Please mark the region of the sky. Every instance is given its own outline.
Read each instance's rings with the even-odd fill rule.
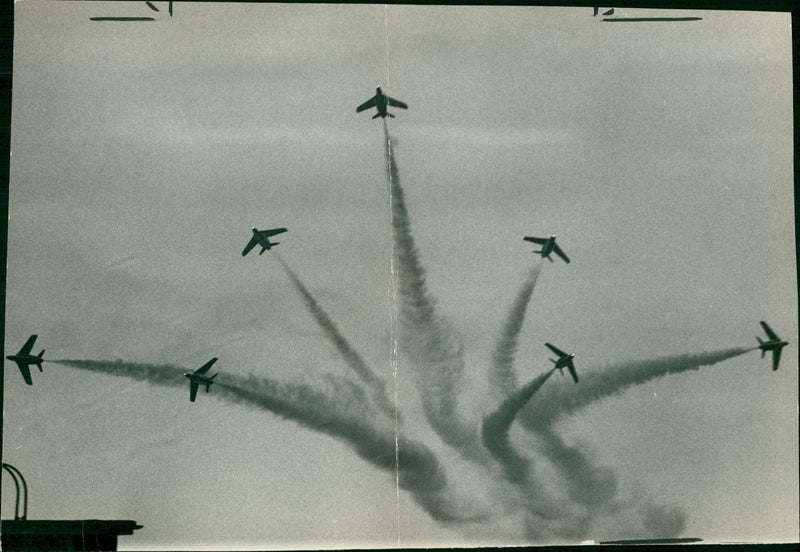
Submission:
[[[16,2],[5,350],[11,355],[34,333],[48,361],[27,387],[14,364],[5,360],[3,460],[21,469],[30,487],[29,519],[134,519],[144,527],[119,541],[123,549],[309,548],[516,545],[687,535],[718,543],[798,541],[797,291],[793,212],[790,14],[616,9],[616,17],[698,16],[701,21],[609,24],[587,8],[177,3],[173,18],[139,3],[22,1]],[[761,319],[788,341],[778,372],[754,349]],[[384,121],[355,111],[377,88],[410,106]],[[214,358],[217,383],[191,403],[183,374]],[[274,250],[241,256],[253,228],[288,227]],[[572,262],[542,260],[522,237],[555,235]],[[552,372],[545,341],[574,354],[580,383]],[[2,493],[2,518],[13,518],[13,487]],[[100,17],[153,17],[147,22],[91,22]]]

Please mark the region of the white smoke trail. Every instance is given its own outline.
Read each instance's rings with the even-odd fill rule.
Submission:
[[[386,122],[384,118],[387,172],[390,190],[394,252],[397,258],[397,276],[399,287],[401,326],[401,347],[410,359],[416,374],[416,384],[421,396],[424,413],[431,426],[444,441],[468,459],[481,463],[488,462],[488,456],[479,443],[477,424],[467,424],[461,418],[458,411],[458,396],[464,369],[464,362],[460,340],[447,322],[437,315],[434,299],[427,292],[424,271],[420,263],[411,230],[410,219],[405,205],[404,196]]]
[[[343,336],[334,322],[322,308],[316,299],[282,258],[276,255],[304,301],[310,312],[327,338],[332,342],[347,364],[373,391],[373,395],[378,407],[390,417],[394,418],[396,406],[387,398],[384,382],[371,370],[360,356]]]

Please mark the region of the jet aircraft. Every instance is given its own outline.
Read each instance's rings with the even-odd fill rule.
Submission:
[[[758,337],[756,337],[759,343],[758,349],[760,349],[762,353],[762,357],[763,359],[767,351],[773,351],[773,371],[777,370],[778,368],[782,348],[790,342],[781,339],[777,335],[768,325],[765,321],[760,321],[761,325],[769,338],[767,341],[763,341]]]
[[[372,107],[377,107],[378,113],[371,118],[373,119],[380,117],[384,118],[388,116],[394,119],[394,115],[387,112],[387,107],[390,106],[406,109],[408,109],[408,105],[383,94],[380,87],[377,87],[376,91],[376,95],[359,106],[357,107],[356,111],[359,112],[363,111]]]
[[[556,243],[556,236],[553,235],[549,238],[540,238],[527,236],[523,238],[526,242],[527,241],[542,245],[542,249],[539,251],[534,251],[534,253],[540,253],[542,257],[547,258],[549,261],[554,262],[549,256],[551,252],[555,252],[559,256],[567,263],[571,261]]]
[[[39,368],[40,372],[43,372],[42,366],[44,349],[37,356],[30,354],[37,336],[34,333],[26,342],[17,354],[8,356],[6,358],[15,362],[18,366],[27,385],[32,385],[32,380],[29,365],[35,365]]]
[[[159,12],[160,10],[153,4],[149,1],[146,0],[145,2],[150,9],[154,11]],[[170,17],[172,17],[173,13],[173,3],[171,0],[168,4],[168,9]]]
[[[210,392],[210,387],[218,373],[211,376],[206,376],[205,374],[218,359],[215,357],[194,372],[184,374],[190,381],[190,401],[195,402],[196,397],[199,385],[206,385],[206,393]]]
[[[574,358],[574,354],[568,354],[549,343],[544,344],[559,357],[557,360],[549,359],[555,364],[555,368],[559,370],[563,376],[563,368],[567,368],[576,384],[579,380],[574,366],[572,360]]]
[[[285,228],[279,228],[259,231],[256,227],[252,227],[252,231],[253,235],[247,245],[242,252],[242,256],[245,256],[254,247],[258,244],[262,246],[262,250],[260,251],[259,256],[267,250],[274,246],[279,244],[279,242],[270,242],[269,237],[283,233],[288,230]]]

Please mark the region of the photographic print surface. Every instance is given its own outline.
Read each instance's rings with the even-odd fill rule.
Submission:
[[[519,545],[631,539],[698,538],[712,542],[787,542],[798,540],[797,293],[793,208],[791,17],[788,13],[527,7],[68,2],[16,2],[5,353],[4,459],[20,469],[29,483],[29,519],[133,519],[144,527],[120,539],[120,549],[326,548]],[[13,518],[14,489],[3,485],[3,519]]]

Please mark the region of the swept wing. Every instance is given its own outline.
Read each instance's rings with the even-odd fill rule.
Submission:
[[[409,109],[408,108],[407,104],[384,95],[386,105],[392,106],[405,109]]]
[[[18,353],[18,355],[25,355],[30,354],[37,336],[35,334],[30,336],[30,337],[23,346]]]
[[[760,321],[760,323],[769,338],[773,340],[780,340],[780,338],[775,333],[768,325],[765,321]]]
[[[190,400],[191,402],[195,402],[196,397],[198,389],[198,384],[193,381],[190,381]]]
[[[260,231],[259,234],[260,234],[265,237],[269,237],[283,233],[287,231],[287,229],[285,228],[275,228],[277,229],[272,229]]]
[[[196,374],[205,374],[210,368],[218,359],[217,357],[213,358],[204,365],[194,372]],[[197,384],[192,384],[195,385]]]
[[[257,240],[254,235],[248,243],[242,252],[242,256],[244,256],[258,244]]]
[[[575,383],[578,383],[579,380],[574,366],[572,362],[570,361],[567,367]]]
[[[377,103],[377,96],[373,96],[373,97],[357,107],[356,111],[359,112],[363,111],[372,107],[375,107]]]
[[[547,240],[547,238],[540,238],[527,236],[523,238],[526,241],[532,242],[538,244],[544,244]]]
[[[545,343],[546,346],[551,349],[554,353],[560,357],[567,356],[566,353],[565,353],[556,347],[549,343]]]
[[[569,263],[570,261],[568,257],[566,255],[556,243],[553,244],[553,249],[555,253],[561,257],[566,263]]]
[[[779,370],[778,369],[781,354],[782,348],[777,348],[772,351],[773,353],[773,371]]]
[[[32,380],[29,366],[21,362],[16,362],[25,381],[27,385],[32,385]]]

